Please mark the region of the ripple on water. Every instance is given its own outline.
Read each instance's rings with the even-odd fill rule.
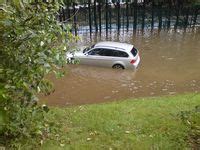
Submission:
[[[191,92],[200,92],[200,62],[199,64],[200,53],[199,49],[200,45],[199,41],[200,37],[200,33],[187,33],[181,32],[177,33],[171,32],[159,32],[145,34],[145,36],[141,33],[133,35],[129,32],[123,35],[118,36],[114,33],[107,38],[110,40],[131,43],[140,50],[141,62],[137,71],[129,70],[115,70],[108,68],[102,68],[86,66],[74,65],[68,66],[68,73],[64,78],[56,80],[53,76],[49,78],[54,82],[55,88],[55,92],[46,97],[41,98],[51,105],[81,104],[90,103],[96,103],[120,99],[123,99],[135,97],[154,96],[161,95],[173,95],[178,93]],[[89,35],[83,35],[78,45],[89,45],[94,43],[97,41],[106,41],[106,35],[98,36],[92,35],[92,41]]]

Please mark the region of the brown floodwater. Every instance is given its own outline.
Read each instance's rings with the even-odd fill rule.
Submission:
[[[171,31],[153,32],[138,32],[134,35],[128,32],[124,32],[119,35],[115,33],[108,35],[107,40],[125,42],[134,44],[140,51],[141,61],[138,70],[114,70],[109,68],[105,68],[76,65],[70,65],[66,66],[67,73],[64,78],[57,79],[52,76],[49,77],[54,84],[55,91],[50,96],[41,96],[42,102],[46,103],[49,105],[57,105],[61,106],[68,105],[75,105],[93,103],[97,103],[120,100],[132,98],[168,95],[173,95],[191,92],[200,93],[200,30],[188,31],[177,30],[177,32]],[[93,35],[91,36],[86,34],[80,36],[80,41],[76,44],[80,46],[85,45],[90,45],[98,41],[106,41],[106,35]]]

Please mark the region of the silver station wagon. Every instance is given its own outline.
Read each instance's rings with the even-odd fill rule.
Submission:
[[[127,68],[136,69],[140,61],[140,58],[138,50],[132,45],[130,44],[115,42],[111,42],[105,41],[107,42],[100,42],[96,44],[86,48],[80,51],[69,54],[67,54],[67,57],[68,61],[72,61],[77,60],[81,63],[79,64],[90,65],[105,67],[110,67],[116,69],[125,69]]]

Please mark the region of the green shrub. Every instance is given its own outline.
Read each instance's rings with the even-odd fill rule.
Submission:
[[[0,74],[0,133],[1,145],[9,145],[15,148],[19,148],[25,143],[33,139],[38,143],[42,143],[49,136],[50,128],[49,120],[45,118],[46,113],[42,107],[36,104],[38,100],[37,95],[39,93],[49,94],[52,88],[52,84],[44,78],[48,73],[53,72],[58,76],[62,74],[61,69],[66,63],[65,55],[69,48],[68,44],[75,40],[68,27],[57,21],[57,12],[60,5],[57,0],[47,1],[49,2],[35,1],[26,1],[14,0],[0,5]]]

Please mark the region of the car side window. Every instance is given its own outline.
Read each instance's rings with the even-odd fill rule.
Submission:
[[[90,51],[89,50],[88,55],[100,55],[100,53],[102,49],[94,49]]]
[[[113,50],[107,49],[102,49],[102,51],[100,53],[101,56],[113,56]]]
[[[119,51],[117,50],[105,49],[103,50],[103,54],[101,53],[102,56],[106,56],[117,57],[128,57],[129,55],[125,52]]]
[[[120,51],[116,51],[116,57],[128,57],[129,55],[125,52]]]
[[[88,55],[91,55],[104,56],[119,57],[128,57],[128,54],[125,52],[120,51],[116,50],[108,49],[103,49],[97,48],[99,49],[94,49],[88,52]]]

